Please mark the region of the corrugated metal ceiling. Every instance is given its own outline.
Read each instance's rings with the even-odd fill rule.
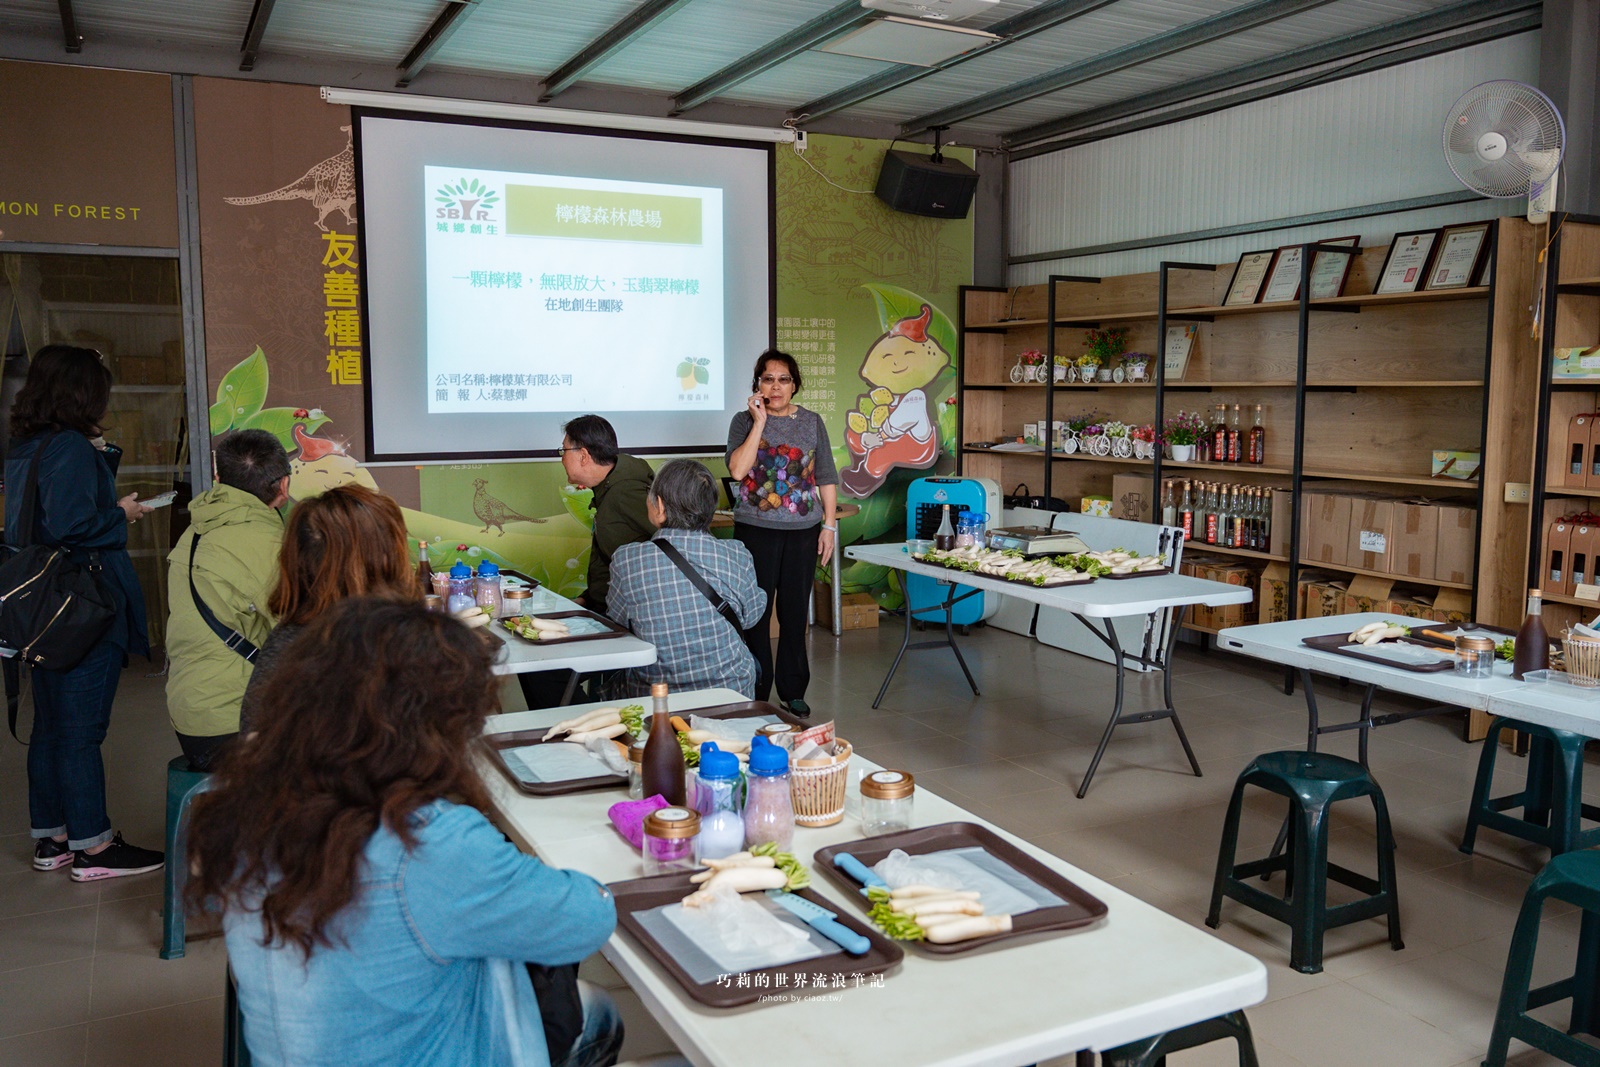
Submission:
[[[1090,61],[1180,26],[1248,5],[1237,0],[1109,0],[1097,9],[836,111],[840,117],[902,124],[1073,64]],[[1224,38],[1143,61],[1082,83],[968,118],[956,130],[994,137],[1453,3],[1461,0],[1331,0],[1323,5]],[[750,56],[811,20],[842,10],[837,0],[686,0],[581,73],[581,82],[670,96]],[[660,0],[477,0],[456,19],[455,31],[417,78],[438,70],[539,79],[548,76],[628,15]],[[257,61],[257,73],[270,78],[274,54],[397,65],[451,3],[436,0],[276,0]],[[98,43],[113,41],[159,49],[177,47],[237,52],[252,10],[253,0],[72,0],[88,62]],[[791,111],[896,68],[886,63],[807,50],[750,77],[729,80],[713,98]],[[0,0],[0,36],[61,34],[56,0]],[[1004,0],[966,25],[978,28],[996,26],[1062,0]]]

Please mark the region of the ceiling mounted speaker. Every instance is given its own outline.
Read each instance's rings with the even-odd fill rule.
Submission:
[[[938,141],[941,127],[935,129],[935,146],[932,156],[892,149],[886,153],[875,189],[876,196],[895,210],[935,218],[966,218],[978,183],[978,174],[964,163],[943,157]]]

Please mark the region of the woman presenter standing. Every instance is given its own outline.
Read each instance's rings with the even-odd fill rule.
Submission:
[[[768,700],[775,683],[780,702],[798,717],[811,714],[804,697],[810,679],[805,641],[809,599],[817,566],[829,564],[835,549],[838,476],[825,424],[819,415],[792,402],[803,384],[797,362],[785,352],[770,349],[757,358],[747,409],[732,418],[727,447],[728,470],[737,483],[734,500],[735,536],[748,548],[754,560],[758,585],[768,594],[768,604],[759,621],[743,635],[760,669],[755,691],[756,700]],[[780,633],[775,662],[770,641],[770,615],[776,607]]]

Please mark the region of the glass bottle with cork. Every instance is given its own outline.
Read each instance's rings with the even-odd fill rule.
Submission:
[[[668,684],[655,682],[651,687],[653,706],[651,725],[642,760],[642,790],[645,798],[660,794],[670,805],[682,806],[685,802],[685,762],[670,717],[668,702]]]
[[[1527,606],[1527,615],[1515,638],[1512,677],[1521,681],[1527,672],[1548,669],[1549,640],[1542,619],[1542,592],[1530,589]]]
[[[1164,526],[1171,527],[1176,524],[1177,514],[1177,508],[1175,500],[1173,480],[1168,479],[1163,482],[1161,521]]]
[[[1178,521],[1173,525],[1181,525],[1185,540],[1193,540],[1194,518],[1190,481],[1183,480],[1181,499],[1178,510]]]
[[[1217,404],[1215,411],[1211,437],[1211,458],[1212,462],[1222,463],[1227,461],[1228,447],[1228,431],[1226,415],[1227,408],[1225,404]]]
[[[436,594],[433,585],[433,573],[427,549],[427,540],[419,538],[419,560],[417,570],[417,579],[421,596],[426,597]]]
[[[1265,463],[1266,439],[1266,433],[1263,420],[1263,408],[1261,404],[1255,404],[1254,409],[1253,424],[1249,432],[1247,456],[1249,463],[1260,465]]]
[[[935,536],[936,549],[943,551],[949,551],[955,549],[955,532],[951,519],[951,509],[949,504],[944,504],[942,508],[942,514],[941,521]]]
[[[1243,447],[1240,404],[1235,403],[1232,408],[1231,419],[1227,436],[1228,449],[1227,462],[1232,463],[1241,463]]]

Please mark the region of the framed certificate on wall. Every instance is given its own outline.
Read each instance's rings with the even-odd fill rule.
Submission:
[[[1479,272],[1488,248],[1488,236],[1491,226],[1488,221],[1470,224],[1446,227],[1441,231],[1438,253],[1429,271],[1424,289],[1430,291],[1470,287]]]
[[[1244,305],[1256,303],[1277,250],[1264,250],[1244,254],[1238,262],[1223,303],[1225,306]]]
[[[1376,294],[1415,293],[1426,277],[1427,268],[1441,231],[1431,230],[1395,234],[1374,290]]]
[[[1343,291],[1354,262],[1360,254],[1359,243],[1361,239],[1359,235],[1316,241],[1320,245],[1349,247],[1355,250],[1350,254],[1318,250],[1313,256],[1310,277],[1310,298],[1314,300],[1329,299],[1343,295]]]
[[[1262,287],[1260,303],[1270,303],[1292,301],[1298,298],[1303,250],[1302,245],[1289,245],[1277,250]]]
[[[1191,354],[1198,328],[1194,323],[1167,325],[1164,350],[1164,370],[1165,378],[1170,381],[1183,381]]]

